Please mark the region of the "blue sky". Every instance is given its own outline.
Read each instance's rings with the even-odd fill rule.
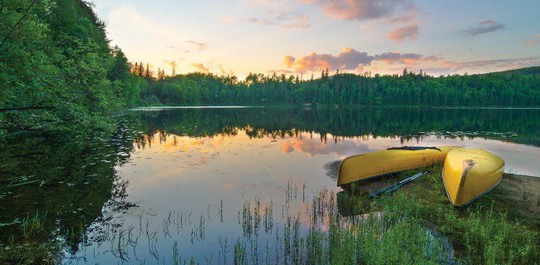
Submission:
[[[269,74],[273,72],[309,76],[313,73],[319,74],[325,68],[360,74],[366,72],[385,74],[400,73],[406,67],[414,71],[422,70],[432,75],[474,73],[480,73],[540,65],[540,1],[530,0],[511,1],[495,0],[455,1],[373,0],[275,0],[180,1],[166,0],[93,0],[95,11],[106,24],[109,38],[125,52],[130,61],[150,63],[154,71],[160,68],[170,74],[174,65],[177,73],[185,73],[197,71],[218,74],[233,74],[242,78],[250,72]]]

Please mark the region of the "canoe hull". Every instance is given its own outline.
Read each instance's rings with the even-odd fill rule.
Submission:
[[[340,165],[338,174],[337,185],[342,186],[358,181],[406,170],[422,167],[430,166],[434,164],[443,162],[448,152],[459,147],[449,146],[443,146],[439,147],[429,147],[424,149],[416,147],[420,150],[399,149],[378,151],[349,157],[343,160]]]
[[[504,162],[500,157],[481,149],[467,149],[463,148],[450,151],[446,157],[442,175],[446,192],[451,203],[456,206],[463,206],[468,204],[490,191],[501,182],[504,171]]]

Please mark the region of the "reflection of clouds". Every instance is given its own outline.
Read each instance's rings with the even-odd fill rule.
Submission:
[[[234,190],[238,190],[238,186],[234,183],[228,182],[227,183],[223,183],[221,186],[221,189],[229,191]]]
[[[289,153],[293,151],[294,149],[293,145],[290,140],[288,140],[284,143],[283,143],[281,148],[284,154],[285,153]]]
[[[323,142],[317,139],[295,139],[293,140],[287,140],[282,144],[281,149],[283,153],[290,153],[295,150],[302,153],[306,154],[310,157],[317,155],[323,155],[334,154],[339,157],[343,157],[355,154],[364,153],[372,151],[366,144],[359,143],[358,141],[348,140],[343,140],[336,143],[333,141]]]
[[[160,143],[156,136],[152,140],[152,145],[156,147],[159,146],[160,150],[166,151],[170,153],[179,151],[180,152],[191,152],[195,149],[200,150],[204,153],[215,153],[215,150],[219,149],[225,142],[227,137],[225,136],[204,137],[198,138],[193,138],[186,136],[178,136],[174,135],[171,137],[167,137],[166,141]]]
[[[200,157],[200,158],[196,160],[193,162],[187,162],[188,165],[193,167],[203,165],[207,165],[209,162],[209,158],[207,157]]]

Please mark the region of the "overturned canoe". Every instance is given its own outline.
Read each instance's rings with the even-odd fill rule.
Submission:
[[[451,150],[460,147],[450,146],[432,147],[406,146],[401,147],[391,148],[387,150],[378,151],[349,157],[343,160],[340,165],[338,174],[337,185],[341,186],[358,181],[380,176],[406,170],[422,167],[430,166],[434,164],[443,162],[447,153]]]
[[[467,149],[463,148],[450,151],[446,157],[442,174],[445,188],[449,199],[452,204],[456,206],[462,206],[468,204],[474,200],[485,194],[498,185],[502,179],[504,168],[504,161],[499,157],[482,149]]]

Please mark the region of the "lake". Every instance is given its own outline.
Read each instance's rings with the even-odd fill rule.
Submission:
[[[138,108],[118,117],[118,126],[113,137],[97,132],[85,132],[66,139],[20,136],[10,137],[2,153],[0,206],[3,212],[0,220],[2,233],[0,246],[16,253],[6,242],[17,242],[21,236],[18,225],[25,224],[24,233],[37,233],[32,239],[20,240],[21,249],[30,246],[42,251],[42,256],[67,264],[181,264],[193,261],[204,264],[241,263],[258,264],[299,262],[297,250],[306,248],[304,239],[311,230],[328,231],[328,216],[315,209],[332,210],[337,207],[336,198],[341,189],[335,186],[336,163],[348,156],[404,145],[425,146],[452,145],[483,148],[502,157],[506,163],[505,172],[540,177],[540,109],[321,108],[230,107]]]

